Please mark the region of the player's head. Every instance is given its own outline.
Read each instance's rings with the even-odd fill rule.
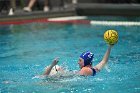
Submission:
[[[89,51],[82,53],[80,56],[79,62],[83,60],[83,64],[84,62],[83,66],[92,65],[92,62],[94,54]]]

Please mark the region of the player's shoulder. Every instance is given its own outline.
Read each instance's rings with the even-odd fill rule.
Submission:
[[[80,75],[92,75],[92,73],[93,73],[91,68],[87,67],[83,67],[80,71]]]

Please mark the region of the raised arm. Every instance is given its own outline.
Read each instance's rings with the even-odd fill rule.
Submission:
[[[97,69],[97,71],[100,71],[105,65],[108,61],[108,60],[110,53],[112,45],[109,45],[109,46],[101,62],[95,66],[95,69]]]
[[[55,58],[52,63],[46,70],[43,75],[49,75],[53,67],[59,62],[58,59],[59,58]]]

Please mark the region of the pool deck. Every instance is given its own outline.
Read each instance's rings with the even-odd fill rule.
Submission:
[[[27,20],[42,19],[50,18],[59,17],[71,16],[75,16],[76,15],[76,11],[74,5],[71,5],[71,7],[74,7],[69,9],[70,8],[63,8],[59,7],[61,8],[57,8],[51,9],[51,10],[47,12],[43,12],[43,10],[35,10],[31,12],[26,12],[20,9],[19,9],[15,11],[15,15],[10,16],[8,15],[8,11],[4,11],[4,12],[0,14],[0,22],[13,21],[18,21]]]
[[[8,12],[0,13],[0,22],[18,21],[27,20],[40,19],[44,19],[57,17],[74,16],[86,16],[103,15],[107,15],[124,16],[140,16],[140,4],[102,4],[88,3],[84,4],[83,3],[74,5],[72,4],[68,6],[70,7],[65,8],[59,7],[51,9],[48,13],[47,11],[46,13],[41,10],[37,10],[36,12],[36,10],[31,12],[25,12],[21,9],[19,9],[15,11],[15,15],[11,16],[8,16]]]

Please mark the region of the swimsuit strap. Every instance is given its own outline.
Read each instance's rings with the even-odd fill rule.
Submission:
[[[97,75],[96,74],[96,70],[93,68],[91,68],[93,72],[93,76]]]

